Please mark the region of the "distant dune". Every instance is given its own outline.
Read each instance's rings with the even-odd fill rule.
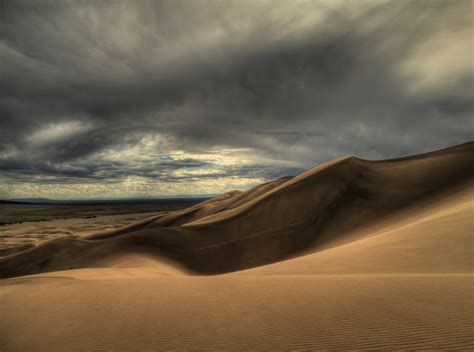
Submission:
[[[185,209],[149,218],[122,228],[85,237],[53,240],[32,248],[27,247],[5,252],[0,260],[0,278],[13,278],[0,281],[0,346],[1,351],[90,349],[117,350],[170,349],[235,349],[473,349],[474,230],[474,146],[472,142],[442,150],[410,157],[380,161],[368,161],[353,157],[343,157],[311,169],[297,176],[284,178],[263,184],[245,192],[234,191]]]

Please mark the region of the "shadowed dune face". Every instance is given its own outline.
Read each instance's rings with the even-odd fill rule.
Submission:
[[[121,256],[141,253],[175,262],[190,272],[202,274],[217,274],[250,268],[317,251],[365,236],[364,229],[413,209],[421,209],[471,187],[474,179],[474,143],[468,143],[456,147],[413,157],[373,162],[351,157],[342,158],[326,163],[292,178],[285,178],[264,184],[246,192],[231,192],[186,209],[150,218],[115,231],[93,235],[83,239],[59,239],[7,256],[0,260],[0,277],[10,277],[75,268],[102,267]]]
[[[398,213],[388,217],[383,221],[368,228],[363,228],[359,233],[352,236],[353,240],[289,260],[237,272],[236,275],[389,275],[417,275],[421,274],[440,275],[471,274],[474,267],[473,247],[474,209],[474,191],[462,193],[453,194],[442,200],[403,214]]]

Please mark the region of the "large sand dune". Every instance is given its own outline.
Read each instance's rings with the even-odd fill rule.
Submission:
[[[0,276],[7,279],[0,281],[0,347],[1,351],[92,349],[100,350],[189,349],[235,350],[252,349],[474,349],[474,332],[473,216],[474,142],[447,149],[412,157],[376,162],[347,157],[326,163],[293,178],[285,178],[264,184],[246,192],[231,192],[187,209],[153,217],[117,230],[94,234],[83,239],[73,238],[55,240],[0,258]]]
[[[474,165],[474,144],[470,143],[445,150],[413,157],[379,162],[364,161],[353,157],[345,157],[321,165],[291,179],[286,178],[262,185],[244,193],[232,192],[184,210],[150,218],[115,231],[96,234],[83,239],[72,238],[54,240],[0,260],[0,277],[9,277],[76,268],[107,266],[107,259],[120,255],[140,252],[177,262],[191,272],[203,274],[216,274],[245,269],[282,260],[310,251],[317,251],[327,247],[355,240],[362,229],[400,212],[423,207],[456,192],[464,192],[472,186]]]

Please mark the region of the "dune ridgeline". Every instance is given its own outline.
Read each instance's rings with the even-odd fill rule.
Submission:
[[[294,177],[287,177],[263,184],[244,192],[233,191],[186,209],[167,213],[115,230],[84,237],[53,240],[0,258],[0,277],[4,278],[82,268],[101,268],[120,262],[120,258],[135,255],[160,260],[178,268],[184,273],[204,275],[221,274],[253,268],[297,257],[303,258],[313,253],[329,251],[370,237],[384,229],[430,213],[430,209],[456,209],[464,205],[466,211],[472,210],[469,195],[474,179],[474,142],[416,156],[380,161],[368,161],[353,157],[343,157],[323,164]],[[460,240],[456,245],[456,238],[450,238],[451,246],[458,246],[459,250],[430,256],[426,254],[422,269],[416,267],[406,270],[431,272],[432,265],[456,272],[466,272],[472,270],[472,255]],[[400,268],[392,267],[390,272],[397,272]],[[416,248],[419,253],[429,248]]]

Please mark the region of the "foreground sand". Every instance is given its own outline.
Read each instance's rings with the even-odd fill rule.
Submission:
[[[168,242],[149,242],[152,236],[175,238],[176,232],[191,240],[190,228],[205,236],[226,228],[224,239],[235,232],[235,225],[243,232],[257,209],[254,228],[268,224],[266,202],[271,201],[274,208],[281,201],[266,195],[278,186],[293,207],[300,198],[294,196],[294,185],[313,192],[320,186],[320,169],[302,178],[279,180],[243,194],[232,194],[186,211],[148,219],[121,230],[96,234],[89,240],[58,240],[5,258],[0,264],[4,276],[14,277],[0,281],[0,350],[5,351],[129,350],[232,350],[417,349],[474,350],[474,285],[472,168],[461,162],[462,158],[473,159],[471,146],[450,151],[390,164],[371,170],[376,173],[417,169],[404,174],[424,176],[396,181],[386,185],[399,188],[394,194],[379,188],[367,193],[350,192],[343,202],[333,203],[342,209],[330,213],[341,221],[336,223],[326,220],[316,228],[324,240],[313,242],[279,261],[270,256],[258,267],[253,255],[264,253],[280,256],[279,246],[288,245],[287,236],[300,236],[300,223],[254,232],[250,241],[244,236],[245,246],[219,241],[217,247],[234,261],[229,246],[241,256],[237,264],[247,269],[214,276],[198,276],[187,256],[162,254],[164,249],[173,252]],[[440,170],[448,166],[464,172],[445,184],[434,182],[424,168]],[[203,241],[192,253],[204,250],[214,268],[220,256],[212,243]],[[307,200],[289,212],[281,221],[306,212]],[[137,245],[137,237],[146,243],[162,249],[158,255]],[[413,197],[421,189],[430,190],[428,195]],[[90,251],[108,255],[99,261]],[[363,208],[376,203],[381,209]],[[371,211],[384,215],[372,219]],[[226,211],[215,211],[225,202]],[[385,194],[383,199],[372,200],[378,194]],[[176,225],[171,231],[165,227],[171,223]],[[81,267],[67,270],[72,263]],[[341,165],[339,160],[328,168]]]
[[[40,277],[25,279],[16,279],[2,287],[2,317],[0,324],[2,351],[126,350],[191,349],[227,350],[324,349],[474,349],[472,326],[474,281],[472,276],[454,275],[380,275],[295,276],[187,277],[93,278],[101,272],[89,272],[90,278],[74,279],[67,277]]]

